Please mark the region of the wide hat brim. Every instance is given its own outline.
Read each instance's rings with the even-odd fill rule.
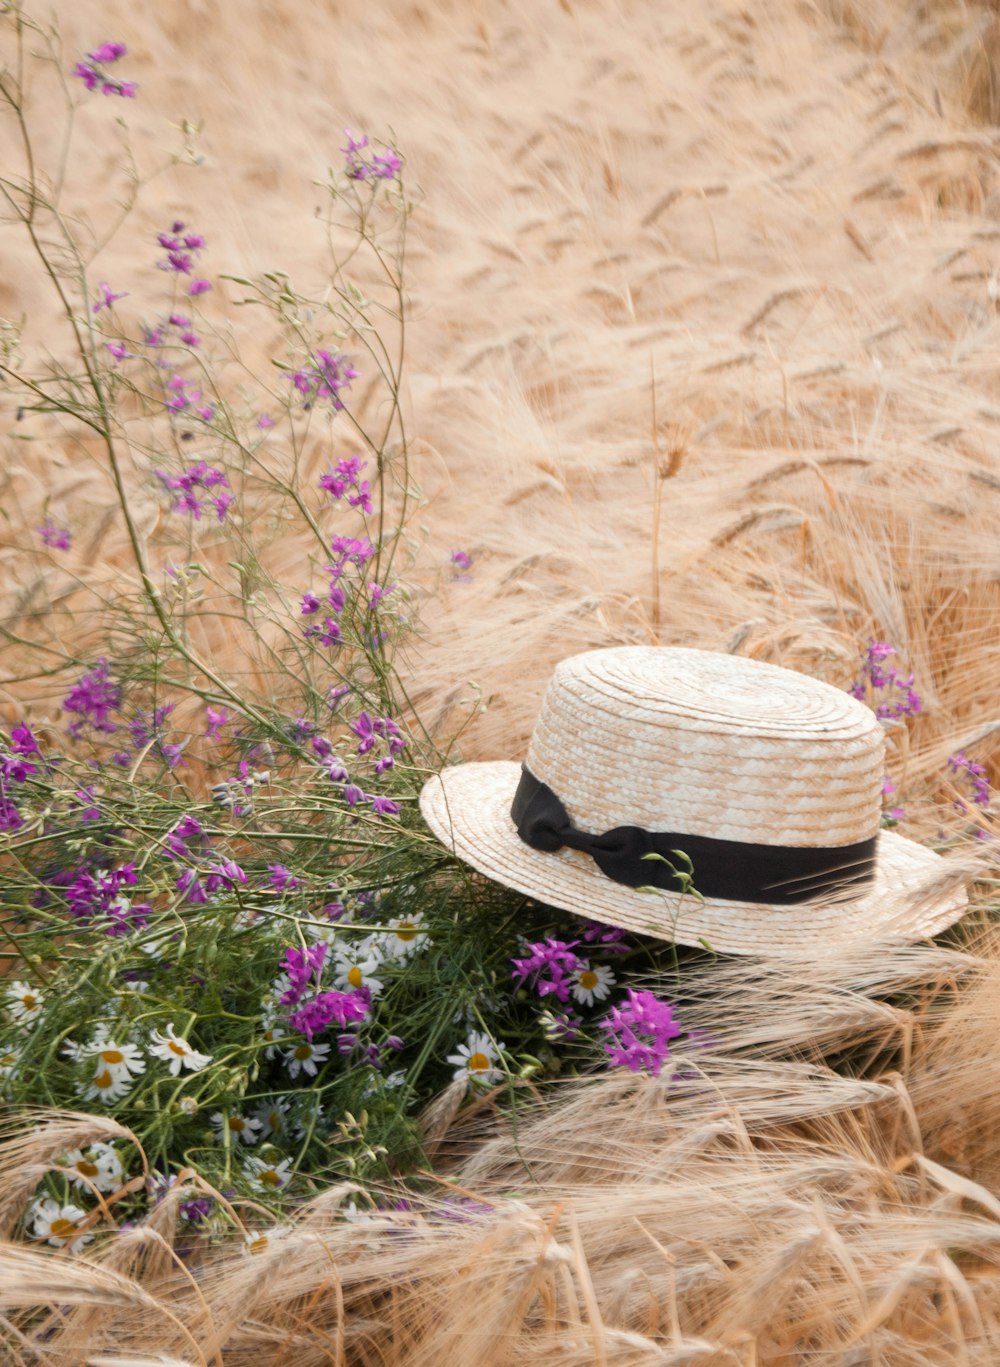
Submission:
[[[846,946],[866,941],[918,941],[938,933],[958,920],[968,905],[967,894],[939,854],[892,831],[881,831],[878,840],[875,878],[862,896],[846,901],[815,901],[783,906],[639,891],[608,879],[587,855],[565,848],[553,853],[536,851],[519,838],[509,811],[521,774],[520,765],[506,761],[466,763],[442,771],[426,782],[420,796],[420,809],[433,834],[461,860],[493,880],[542,902],[607,924],[689,946],[702,945],[723,953],[805,957],[832,946]]]

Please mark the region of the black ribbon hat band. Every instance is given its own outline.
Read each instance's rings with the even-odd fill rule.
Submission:
[[[650,886],[675,893],[684,889],[686,873],[697,892],[706,898],[789,906],[829,894],[858,895],[874,880],[878,836],[846,846],[812,847],[762,845],[698,835],[650,831],[634,826],[620,826],[598,835],[577,831],[559,797],[524,766],[510,813],[521,839],[533,849],[552,853],[565,846],[589,855],[605,877],[629,887]]]

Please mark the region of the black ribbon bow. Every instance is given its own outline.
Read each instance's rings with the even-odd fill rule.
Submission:
[[[619,826],[597,836],[576,829],[558,796],[524,766],[510,813],[520,838],[533,849],[550,853],[566,847],[588,854],[606,877],[631,888],[646,885],[673,892],[684,891],[688,875],[697,893],[714,899],[792,905],[832,893],[855,896],[874,880],[877,836],[851,845],[831,847],[790,847],[762,845],[684,833],[652,832],[636,826]]]

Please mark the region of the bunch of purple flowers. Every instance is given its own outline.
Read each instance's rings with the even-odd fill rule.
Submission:
[[[903,675],[899,668],[884,663],[889,657],[898,653],[890,643],[870,640],[861,660],[860,673],[848,690],[856,699],[873,702],[876,716],[881,720],[894,720],[919,714],[922,709],[922,700],[914,688],[914,674]]]
[[[137,90],[136,83],[129,81],[122,81],[108,72],[107,68],[115,63],[126,54],[127,49],[124,43],[108,41],[86,54],[86,59],[77,63],[72,74],[82,80],[89,91],[99,89],[104,96],[115,95],[125,98],[134,98]]]

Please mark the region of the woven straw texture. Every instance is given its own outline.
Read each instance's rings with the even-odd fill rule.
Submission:
[[[789,670],[740,658],[687,649],[626,647],[577,655],[558,664],[543,702],[525,764],[561,798],[575,826],[593,834],[624,824],[773,845],[834,846],[871,838],[879,831],[884,742],[882,728],[869,709],[842,691]],[[892,832],[879,833],[876,878],[864,895],[850,900],[819,900],[786,907],[638,892],[604,877],[588,856],[574,851],[538,852],[519,840],[509,810],[520,776],[519,764],[503,761],[458,765],[429,780],[421,795],[421,810],[432,832],[458,856],[480,872],[537,900],[635,931],[690,945],[706,942],[724,953],[801,954],[821,941],[840,944],[867,939],[921,939],[957,921],[968,901],[937,854]]]

